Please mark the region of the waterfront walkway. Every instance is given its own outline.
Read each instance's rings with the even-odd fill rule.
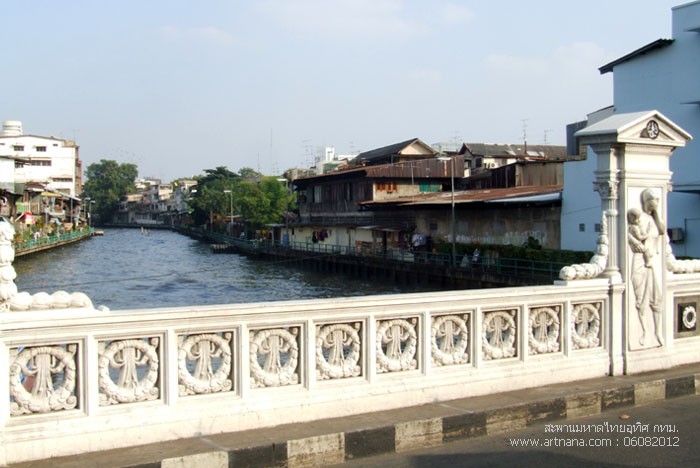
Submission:
[[[56,468],[117,467],[258,467],[281,466],[295,467],[339,464],[346,460],[385,453],[404,452],[457,440],[517,430],[535,423],[548,422],[559,423],[609,411],[611,424],[635,427],[636,421],[620,419],[627,408],[662,400],[700,393],[700,363],[644,374],[600,378],[392,410],[242,432],[199,437],[169,442],[12,465],[11,468],[29,468],[49,466]]]
[[[95,235],[95,231],[93,228],[89,228],[78,231],[53,236],[41,237],[23,242],[16,246],[15,247],[15,257],[18,257],[68,244],[70,244]]]
[[[413,252],[403,249],[358,250],[349,246],[298,242],[287,243],[264,240],[243,240],[220,233],[192,227],[172,226],[173,231],[193,238],[212,243],[212,251],[219,253],[228,252],[275,259],[302,266],[309,266],[321,272],[347,274],[367,278],[388,278],[397,282],[407,284],[419,283],[424,284],[431,283],[458,289],[467,289],[539,285],[550,284],[559,278],[559,271],[568,263],[512,258],[484,255],[476,262],[472,261],[472,255],[458,255],[453,265],[451,254],[426,252]]]

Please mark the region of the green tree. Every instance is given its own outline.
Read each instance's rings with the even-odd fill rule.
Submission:
[[[249,181],[253,181],[260,180],[264,176],[259,172],[258,172],[253,169],[248,167],[244,167],[239,170],[239,174],[242,179]]]
[[[267,225],[281,222],[283,213],[292,208],[292,196],[287,189],[285,183],[281,182],[275,177],[261,177],[256,181],[243,181],[238,184],[234,196],[234,204],[238,209],[244,220],[252,229],[259,229]]]
[[[197,182],[197,192],[194,193],[190,204],[193,210],[192,214],[195,225],[200,226],[212,221],[214,215],[227,216],[230,210],[230,195],[224,192],[224,190],[234,190],[235,185],[240,179],[241,176],[229,170],[224,166],[219,166],[214,169],[208,169],[204,171],[206,175],[194,177]]]
[[[137,165],[129,163],[120,164],[113,160],[102,159],[99,163],[94,163],[88,166],[85,174],[87,180],[84,185],[83,198],[89,197],[94,203],[90,208],[95,224],[101,224],[108,223],[119,208],[119,200],[128,193],[135,191],[134,182],[138,174]]]
[[[265,225],[282,222],[282,213],[292,208],[292,195],[286,187],[285,183],[280,182],[276,177],[266,177],[251,168],[241,168],[238,173],[234,173],[222,166],[215,169],[205,170],[205,175],[196,178],[198,182],[197,191],[194,195],[192,202],[194,221],[196,225],[203,225],[215,217],[225,218],[232,210],[234,215],[239,215],[249,230],[262,229]]]

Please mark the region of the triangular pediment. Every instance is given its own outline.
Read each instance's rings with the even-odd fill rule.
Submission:
[[[692,139],[692,136],[658,111],[646,111],[633,113],[616,114],[586,127],[575,134],[581,144],[588,144],[596,142],[610,142],[680,147],[685,146],[686,142]]]
[[[399,151],[399,154],[410,156],[416,155],[425,156],[431,156],[435,154],[435,150],[431,147],[419,139],[416,139]]]

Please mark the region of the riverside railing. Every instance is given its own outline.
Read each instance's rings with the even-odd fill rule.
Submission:
[[[421,251],[413,251],[406,249],[385,249],[379,248],[371,249],[323,243],[293,242],[283,242],[264,240],[249,240],[241,239],[217,232],[208,231],[196,228],[177,228],[183,232],[207,238],[213,241],[234,246],[245,252],[269,251],[277,249],[287,249],[297,251],[309,252],[322,255],[335,255],[369,257],[393,261],[421,263],[439,266],[450,267],[451,263],[451,253],[436,253]],[[455,268],[488,272],[506,275],[517,275],[525,277],[558,279],[560,270],[569,264],[563,262],[541,261],[517,258],[499,257],[487,255],[481,256],[478,261],[473,261],[472,255],[466,254],[457,258]]]
[[[50,236],[36,238],[20,242],[15,245],[15,255],[19,256],[26,252],[61,244],[68,243],[87,237],[94,235],[94,228],[88,228],[78,231]]]
[[[610,334],[615,331],[610,320],[608,281],[592,280],[568,285],[395,295],[318,300],[122,311],[72,309],[1,313],[0,357],[10,364],[0,376],[2,441],[0,465],[100,450],[361,413],[606,375],[610,367]]]

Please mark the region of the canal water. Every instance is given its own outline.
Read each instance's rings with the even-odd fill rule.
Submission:
[[[26,291],[33,294],[42,291],[50,293],[60,290],[87,293],[95,306],[104,305],[113,310],[177,306],[221,304],[300,299],[344,297],[374,294],[386,294],[418,291],[387,282],[378,282],[308,271],[283,262],[260,260],[234,254],[212,254],[209,244],[166,230],[153,230],[146,236],[137,229],[106,229],[103,236],[94,237],[69,245],[15,259],[13,266],[17,274],[15,281],[19,291]]]

